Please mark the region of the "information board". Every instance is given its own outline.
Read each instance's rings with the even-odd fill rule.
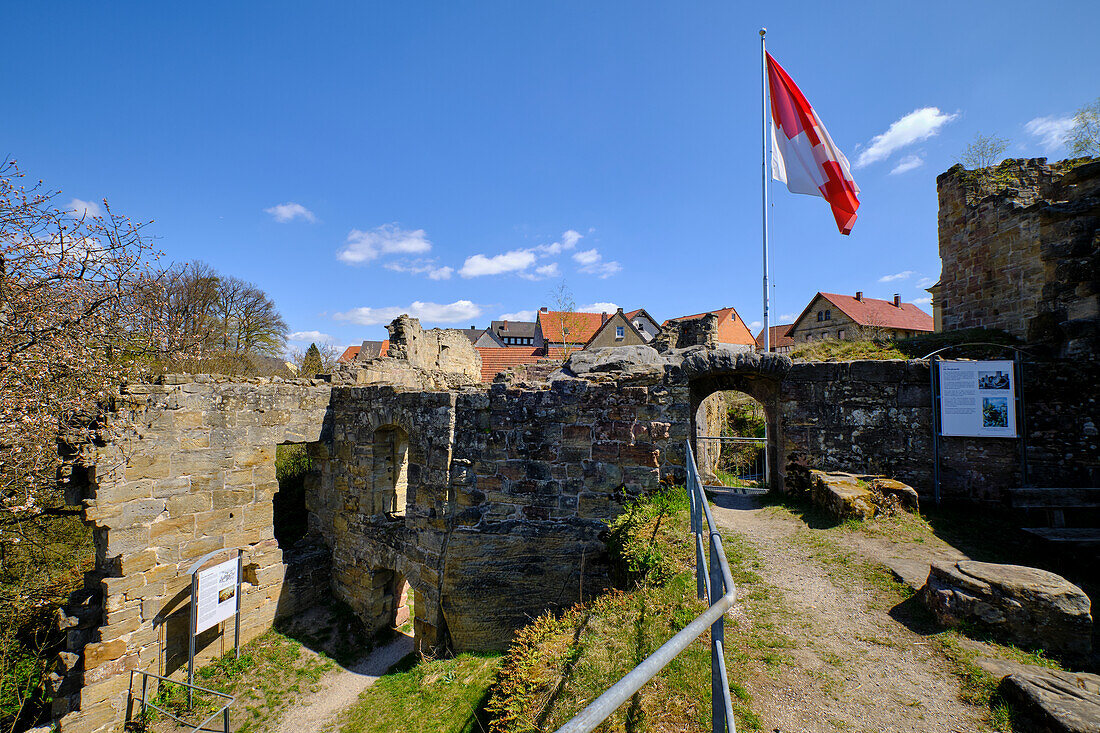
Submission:
[[[199,572],[197,580],[195,634],[199,633],[235,615],[237,609],[238,559],[234,558]]]
[[[1017,438],[1015,404],[1014,361],[937,361],[940,401],[940,433],[945,436],[998,437]]]

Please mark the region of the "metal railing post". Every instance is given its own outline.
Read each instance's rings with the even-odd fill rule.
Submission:
[[[725,694],[723,681],[720,669],[723,664],[724,614],[716,619],[711,627],[712,731],[717,733],[726,729],[724,698]],[[711,606],[725,594],[726,590],[720,567],[715,539],[716,533],[712,533],[709,541],[710,559],[710,597],[708,601]]]

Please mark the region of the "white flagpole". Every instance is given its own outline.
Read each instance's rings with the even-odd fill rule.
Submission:
[[[769,302],[769,271],[767,193],[768,171],[768,115],[766,101],[767,76],[765,42],[766,28],[761,28],[759,32],[761,41],[762,80],[761,85],[762,121],[762,197],[763,219],[763,318],[764,348],[765,353],[770,351]]]

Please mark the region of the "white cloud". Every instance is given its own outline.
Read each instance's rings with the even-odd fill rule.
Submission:
[[[302,205],[294,202],[286,202],[263,210],[272,216],[276,222],[285,223],[292,221],[297,218],[299,218],[312,223],[316,221],[316,217],[312,212]]]
[[[916,282],[917,287],[922,288],[926,288],[931,286],[936,283],[937,279],[932,277],[922,277]]]
[[[788,322],[792,321],[797,317],[798,313],[789,313],[785,314],[781,314],[779,317],[781,322]]]
[[[449,323],[473,321],[482,316],[482,307],[468,300],[459,300],[449,304],[441,304],[417,301],[406,307],[393,306],[373,308],[369,307],[355,308],[349,311],[333,314],[335,319],[366,326],[387,324],[404,313],[417,318],[423,323]]]
[[[604,261],[597,249],[593,249],[577,252],[571,257],[580,265],[579,269],[581,273],[596,275],[602,279],[607,278],[621,271],[623,267],[616,261]]]
[[[332,343],[334,340],[333,336],[314,330],[309,331],[293,332],[288,335],[288,340],[298,342],[311,342]]]
[[[79,217],[85,217],[90,218],[102,216],[103,213],[101,208],[97,203],[90,201],[85,201],[77,198],[73,198],[69,205],[69,210],[75,213]]]
[[[432,246],[423,229],[413,230],[403,230],[395,224],[386,224],[367,231],[354,229],[349,232],[344,247],[338,251],[337,256],[341,261],[351,264],[361,264],[375,259],[384,254],[422,254],[431,250]]]
[[[896,166],[890,171],[890,175],[898,175],[916,169],[924,164],[923,158],[919,155],[909,155],[902,158]]]
[[[501,314],[497,320],[533,322],[538,312],[534,310],[523,310],[521,311]]]
[[[913,275],[915,271],[907,271],[909,270],[891,274],[885,275],[879,278],[879,283],[884,283],[907,279]]]
[[[616,312],[619,306],[615,303],[611,302],[597,302],[589,304],[578,306],[576,312],[591,313],[612,313]]]
[[[920,305],[929,305],[932,301],[932,297],[924,297],[918,298],[911,301],[915,304]]]
[[[1053,117],[1042,117],[1033,119],[1025,124],[1025,129],[1027,133],[1040,139],[1042,146],[1049,152],[1053,152],[1064,146],[1067,136],[1074,124],[1074,118],[1070,116],[1061,118]]]
[[[756,331],[757,329],[761,329],[763,325],[761,321],[754,321],[748,324],[750,331]]]
[[[858,157],[855,167],[860,168],[884,159],[896,151],[911,144],[925,140],[937,134],[942,126],[956,118],[957,114],[944,114],[936,107],[925,107],[914,111],[893,122],[885,132],[874,137]]]
[[[577,243],[583,236],[577,231],[570,229],[563,233],[560,242],[555,242],[548,245],[541,245],[535,248],[542,256],[552,256],[560,254],[561,252],[573,249]]]
[[[537,267],[535,271],[540,278],[557,277],[560,273],[558,263],[554,262],[543,266]]]
[[[536,255],[531,250],[513,250],[508,252],[490,257],[480,254],[476,254],[466,259],[459,273],[463,278],[468,278],[522,271],[527,269],[536,262]]]
[[[440,266],[433,260],[415,259],[417,260],[399,260],[386,263],[382,266],[391,271],[414,274],[423,274],[433,280],[448,280],[455,270],[449,266]]]

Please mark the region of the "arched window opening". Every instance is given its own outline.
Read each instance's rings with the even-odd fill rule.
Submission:
[[[831,310],[828,309],[824,311],[824,320],[827,321],[831,320]]]
[[[373,468],[372,473],[373,493],[377,501],[381,501],[381,513],[396,517],[405,516],[408,497],[408,470],[409,466],[408,445],[408,437],[404,430],[396,426],[382,426],[375,431],[373,443]]]

